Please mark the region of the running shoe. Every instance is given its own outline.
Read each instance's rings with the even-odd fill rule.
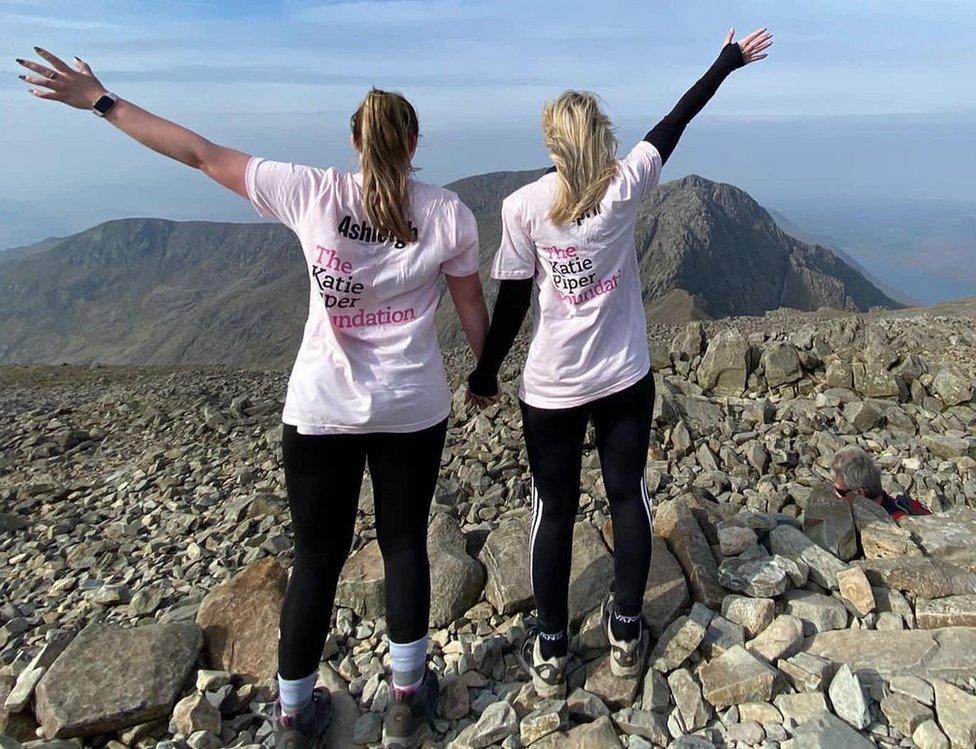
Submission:
[[[611,672],[616,676],[622,678],[640,678],[649,648],[650,638],[647,623],[642,614],[639,620],[639,636],[632,640],[619,640],[614,637],[610,622],[613,611],[613,595],[611,592],[604,600],[601,613],[610,646],[610,664]]]
[[[279,703],[275,704],[273,713],[275,749],[317,749],[324,746],[326,731],[333,715],[331,695],[327,689],[320,687],[314,690],[311,702],[300,712],[293,716],[283,714]]]
[[[553,657],[549,659],[543,658],[538,633],[526,638],[519,651],[519,659],[526,672],[530,675],[533,687],[540,698],[547,699],[561,699],[566,697],[566,672],[568,657]]]
[[[382,746],[386,749],[417,749],[429,735],[431,721],[434,717],[439,693],[438,677],[428,668],[420,685],[414,690],[403,690],[393,687],[393,700],[384,719]]]

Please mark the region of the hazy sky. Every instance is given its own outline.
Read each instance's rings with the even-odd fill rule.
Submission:
[[[244,2],[89,0],[83,3],[42,0],[0,0],[0,159],[6,176],[0,183],[0,247],[84,228],[110,217],[139,215],[240,220],[255,217],[246,204],[183,167],[143,150],[91,115],[27,96],[12,58],[32,55],[32,44],[85,58],[111,90],[220,142],[277,159],[352,166],[347,119],[370,84],[400,89],[418,105],[423,138],[417,162],[425,180],[442,183],[474,173],[546,164],[538,133],[541,103],[566,87],[586,87],[602,94],[626,144],[639,138],[711,63],[730,24],[741,34],[766,24],[777,37],[769,59],[734,74],[688,133],[666,170],[665,179],[693,172],[740,185],[770,207],[849,200],[900,202],[934,200],[976,201],[976,44],[976,4],[970,0],[836,0],[731,2],[527,0],[408,0]]]

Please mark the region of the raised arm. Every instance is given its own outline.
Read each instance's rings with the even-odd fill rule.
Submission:
[[[245,171],[250,155],[215,144],[190,130],[153,114],[123,99],[119,99],[105,116],[106,120],[137,141],[155,151],[201,171],[218,183],[246,198]],[[73,69],[57,56],[41,48],[35,47],[37,52],[50,66],[17,58],[18,63],[34,74],[19,77],[33,86],[40,86],[29,91],[38,98],[61,102],[75,108],[88,110],[107,90],[94,74],[88,64],[76,57]]]
[[[712,97],[729,74],[738,68],[766,57],[765,51],[772,45],[772,34],[762,27],[738,42],[733,42],[734,29],[730,29],[725,39],[724,45],[717,59],[708,70],[682,97],[672,111],[648,132],[644,139],[656,147],[662,158],[662,163],[666,162],[676,146],[688,123],[696,116]]]

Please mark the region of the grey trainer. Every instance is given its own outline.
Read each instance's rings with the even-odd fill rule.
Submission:
[[[291,717],[282,713],[280,703],[276,703],[273,712],[275,749],[317,749],[324,745],[326,731],[332,718],[333,710],[331,696],[327,689],[320,687],[314,690],[311,702],[297,715]]]

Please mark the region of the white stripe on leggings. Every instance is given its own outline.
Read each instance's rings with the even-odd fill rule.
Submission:
[[[535,484],[534,477],[531,480],[532,522],[529,543],[529,567],[530,581],[534,595],[535,594],[534,575],[534,549],[536,538],[542,515],[542,501]]]
[[[653,524],[651,512],[652,507],[652,503],[646,483],[646,476],[641,476],[641,488],[642,498],[646,515],[649,523],[649,528],[653,531]]]

